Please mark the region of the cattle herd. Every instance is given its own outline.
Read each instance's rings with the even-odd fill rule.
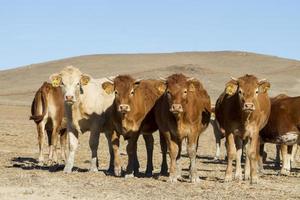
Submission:
[[[215,159],[219,159],[221,139],[225,137],[227,153],[227,168],[225,174],[225,182],[235,179],[249,179],[251,183],[257,183],[258,179],[257,173],[262,171],[264,152],[264,143],[273,143],[277,145],[278,158],[281,150],[282,161],[281,174],[288,174],[291,168],[291,164],[300,141],[300,97],[290,97],[282,94],[270,99],[267,93],[271,83],[264,79],[259,80],[255,76],[247,74],[239,78],[232,78],[226,83],[224,91],[220,95],[215,104],[211,104],[211,100],[205,88],[199,80],[180,74],[173,74],[166,78],[141,80],[133,78],[129,75],[119,75],[115,77],[96,79],[74,67],[68,66],[58,73],[50,76],[50,83],[45,82],[36,93],[31,108],[31,118],[36,123],[38,135],[39,153],[38,163],[44,163],[43,151],[45,134],[48,134],[49,154],[49,160],[54,163],[58,162],[57,147],[58,139],[60,139],[61,151],[61,156],[65,163],[64,172],[71,173],[74,165],[74,160],[79,141],[79,135],[88,131],[90,132],[89,144],[91,151],[90,171],[98,171],[98,150],[100,133],[104,133],[107,138],[110,156],[108,172],[116,176],[132,177],[139,173],[139,164],[137,154],[137,141],[140,135],[145,139],[147,158],[146,176],[152,177],[153,165],[152,159],[154,142],[153,133],[159,132],[162,158],[160,175],[169,175],[170,182],[177,182],[181,175],[181,166],[180,162],[182,143],[186,142],[188,157],[190,161],[189,178],[192,183],[199,182],[199,177],[197,173],[196,158],[199,136],[211,123],[214,130],[217,147]],[[121,135],[128,142],[127,147],[128,162],[126,170],[122,170],[119,148]],[[242,176],[241,159],[245,151],[245,165],[244,176]],[[234,177],[232,175],[232,166],[235,159],[236,167]],[[169,168],[167,161],[167,153],[170,159]]]

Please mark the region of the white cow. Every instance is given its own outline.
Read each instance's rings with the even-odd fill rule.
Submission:
[[[98,171],[98,164],[97,151],[99,143],[99,136],[100,132],[106,132],[107,139],[109,137],[107,129],[106,131],[104,125],[105,120],[104,113],[108,107],[112,104],[114,98],[113,94],[109,95],[103,90],[101,86],[103,82],[107,81],[107,78],[97,79],[93,79],[90,75],[84,74],[78,69],[72,66],[67,66],[60,73],[51,75],[50,78],[53,86],[58,87],[62,87],[64,95],[67,121],[67,128],[69,144],[69,153],[65,167],[63,172],[70,173],[73,167],[75,154],[78,144],[79,134],[90,131],[89,145],[92,153],[90,171]],[[110,169],[113,169],[113,158],[111,155]],[[111,154],[112,156],[112,150],[110,142],[108,142]]]

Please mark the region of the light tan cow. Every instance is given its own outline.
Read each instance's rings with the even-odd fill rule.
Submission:
[[[36,93],[31,106],[31,113],[30,120],[32,120],[36,123],[38,135],[39,155],[38,162],[43,165],[44,159],[43,153],[45,133],[47,132],[48,138],[48,142],[50,146],[49,151],[49,163],[53,162],[55,163],[58,161],[57,156],[57,149],[56,151],[57,141],[60,133],[61,152],[62,158],[65,162],[66,158],[66,139],[67,135],[66,130],[66,123],[64,119],[64,102],[62,93],[61,88],[57,88],[53,87],[50,83],[44,82],[43,84]]]
[[[90,131],[89,145],[92,153],[90,171],[98,171],[98,160],[97,153],[99,142],[99,136],[100,132],[107,132],[104,127],[105,119],[104,113],[108,107],[112,104],[114,96],[113,95],[109,95],[102,89],[101,84],[107,80],[106,78],[98,79],[93,79],[90,75],[84,74],[78,69],[72,66],[68,66],[61,71],[60,73],[51,75],[50,79],[54,87],[62,87],[65,101],[65,106],[67,121],[67,126],[69,145],[69,153],[65,167],[63,172],[69,173],[71,172],[74,164],[74,159],[78,144],[79,134]],[[113,169],[113,161],[111,156],[110,166],[109,170]],[[109,141],[110,152],[112,156],[111,146]],[[106,137],[110,137],[107,133]]]

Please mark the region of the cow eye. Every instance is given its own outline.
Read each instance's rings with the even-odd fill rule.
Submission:
[[[239,90],[238,92],[241,96],[242,94],[242,90]]]
[[[260,93],[259,92],[258,87],[255,91],[256,94]]]
[[[184,90],[184,94],[187,94],[187,90]]]
[[[118,91],[115,90],[114,94],[115,92],[115,95],[118,95]]]
[[[134,95],[134,90],[132,89],[130,93],[130,95]]]
[[[171,95],[170,91],[168,91],[166,92],[168,97],[169,97],[170,99]]]

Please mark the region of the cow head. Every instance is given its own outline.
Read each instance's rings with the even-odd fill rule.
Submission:
[[[61,87],[63,91],[64,95],[64,99],[66,103],[72,104],[78,100],[80,94],[84,92],[83,91],[82,86],[84,86],[88,84],[91,78],[89,75],[83,74],[82,74],[80,70],[72,66],[65,67],[60,73],[56,74],[52,74],[49,78],[51,82],[53,87]]]
[[[105,82],[102,84],[102,88],[104,89],[107,94],[115,93],[115,102],[117,111],[124,114],[128,113],[132,111],[132,113],[137,102],[136,98],[142,98],[135,95],[136,91],[140,85],[141,81],[141,79],[135,79],[128,75],[120,75],[116,77],[110,82]],[[165,86],[164,82],[158,81],[155,85],[156,89],[162,94],[165,90]]]
[[[235,78],[231,78],[231,79],[226,85],[225,91],[228,96],[238,95],[240,105],[241,109],[245,112],[250,113],[256,109],[257,103],[257,98],[261,95],[266,94],[269,88],[270,88],[270,84],[266,79],[258,80],[255,76],[246,74],[248,75],[246,75],[237,79]]]
[[[173,74],[166,79],[166,83],[167,87],[166,89],[166,93],[168,100],[169,105],[169,109],[173,114],[178,115],[184,112],[187,104],[188,102],[188,97],[189,95],[194,93],[199,85],[200,83],[193,78],[188,78],[182,74]]]
[[[115,78],[114,78],[113,82],[103,82],[102,87],[108,95],[114,92],[115,96],[115,102],[117,111],[123,114],[125,114],[131,111],[134,105],[134,100],[135,92],[138,87],[140,83],[140,79],[134,80],[131,76],[127,75],[120,75]]]

